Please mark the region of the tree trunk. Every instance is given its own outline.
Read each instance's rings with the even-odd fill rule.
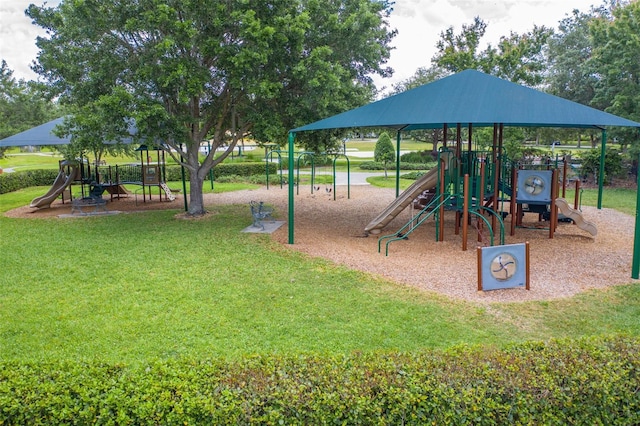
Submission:
[[[438,148],[439,131],[435,128],[432,133],[432,154],[433,158],[437,158]]]
[[[204,208],[203,185],[204,179],[199,178],[197,173],[191,172],[190,175],[190,187],[188,211],[189,215],[200,216],[206,214],[206,209]]]

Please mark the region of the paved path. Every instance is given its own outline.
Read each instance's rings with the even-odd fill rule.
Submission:
[[[360,172],[350,172],[350,185],[369,185],[366,179],[369,177],[382,175],[384,173]],[[336,172],[336,185],[347,185],[348,179],[347,172]]]
[[[373,176],[381,176],[385,173],[381,172],[350,172],[350,179],[348,176],[347,172],[342,172],[336,171],[336,185],[347,185],[349,181],[350,185],[369,185],[366,179]],[[310,172],[301,170],[299,174],[309,174]],[[316,178],[324,173],[316,173]]]

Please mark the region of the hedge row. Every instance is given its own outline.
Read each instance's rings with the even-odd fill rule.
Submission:
[[[339,356],[256,356],[237,361],[209,360],[168,360],[133,366],[97,363],[51,362],[38,363],[0,362],[0,424],[38,425],[43,424],[359,424],[463,424],[486,425],[519,424],[598,424],[617,425],[640,424],[640,340],[636,338],[613,337],[605,338],[518,344],[504,349],[458,347],[442,352],[427,351],[408,354],[358,354]]]
[[[435,166],[435,163],[412,163],[400,162],[400,170],[427,170]],[[358,168],[365,170],[384,170],[384,164],[379,162],[369,161],[360,163]],[[396,164],[395,162],[387,165],[387,170],[395,170]]]
[[[401,162],[420,163],[434,163],[437,156],[438,155],[434,156],[432,150],[425,150],[421,151],[404,153],[400,157]]]
[[[48,186],[53,183],[58,173],[58,169],[42,169],[0,174],[0,194],[16,191],[20,189],[36,186]],[[265,163],[252,162],[254,163],[222,163],[213,168],[214,179],[224,176],[237,176],[246,177],[266,174]],[[181,174],[181,167],[177,165],[166,166],[167,181],[179,181],[182,179]],[[271,174],[276,174],[277,168],[275,164],[269,162],[268,166]],[[187,181],[189,178],[189,172],[185,168],[185,174]],[[122,181],[129,180],[125,177],[121,177]],[[101,166],[101,170],[105,169]]]
[[[213,169],[214,180],[223,176],[239,176],[246,177],[258,175],[266,175],[266,167],[264,162],[248,162],[246,163],[223,163],[216,165]],[[177,165],[166,166],[167,181],[181,181],[181,167]],[[274,176],[277,172],[277,165],[274,163],[267,163],[269,168],[269,174]],[[189,179],[189,171],[185,168],[185,173],[186,179]]]
[[[41,170],[36,170],[20,171],[0,174],[0,194],[16,191],[25,188],[36,186],[47,186],[53,183],[58,174],[58,169],[43,169]]]

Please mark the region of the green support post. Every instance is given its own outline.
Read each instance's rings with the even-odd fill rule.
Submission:
[[[397,132],[397,136],[396,140],[397,144],[396,149],[396,197],[397,199],[399,197],[400,189],[400,150],[401,132],[399,129]]]
[[[186,178],[185,173],[184,166],[185,165],[181,164],[181,175],[183,188],[184,200],[184,206],[185,212],[188,212],[187,190],[186,187]],[[184,160],[182,154],[182,143],[180,146],[181,153],[180,158],[182,164]]]
[[[294,244],[294,187],[295,185],[293,168],[294,170],[294,147],[295,133],[290,132],[288,140],[288,211],[288,244]]]
[[[640,209],[640,191],[637,191],[637,195],[635,219],[635,225],[634,244],[633,249],[632,272],[632,279],[639,279],[640,275],[640,224],[638,220]],[[637,173],[637,188],[640,188],[640,173]],[[639,160],[638,164],[640,164],[640,155]]]
[[[209,177],[211,186],[211,190],[215,189],[214,188],[214,181],[213,172],[213,168],[211,168],[209,172]],[[207,141],[208,147],[208,153],[212,152],[211,151],[211,145],[210,141]]]
[[[602,200],[604,180],[605,166],[605,158],[606,142],[607,136],[606,129],[603,129],[602,132],[601,153],[600,158],[598,186],[598,190],[597,209],[602,209]]]

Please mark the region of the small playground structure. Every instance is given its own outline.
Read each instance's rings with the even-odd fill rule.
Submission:
[[[158,189],[158,197],[160,201],[175,201],[175,196],[166,184],[166,175],[164,151],[156,149],[157,159],[153,162],[148,148],[142,144],[136,151],[140,152],[140,163],[123,165],[92,164],[84,159],[77,161],[64,160],[59,163],[59,173],[51,187],[47,193],[32,200],[29,207],[38,208],[48,208],[60,196],[64,204],[68,200],[72,202],[72,211],[82,211],[83,207],[94,207],[96,211],[105,208],[103,196],[105,192],[109,194],[111,201],[132,194],[124,185],[137,185],[141,187],[133,193],[137,200],[141,192],[143,202],[151,201],[154,187]],[[80,196],[74,198],[71,189],[74,184],[80,186]]]
[[[305,167],[308,171],[302,176],[308,176],[311,194],[320,191],[323,187],[326,194],[333,194],[333,200],[336,200],[337,185],[336,172],[337,163],[340,158],[346,160],[347,170],[347,198],[350,198],[351,194],[350,189],[351,185],[350,178],[350,162],[349,157],[345,154],[336,152],[322,153],[316,153],[309,151],[294,152],[295,164],[295,177],[296,195],[300,195],[301,169]],[[288,156],[288,152],[280,150],[275,144],[268,147],[265,157],[266,165],[266,185],[268,190],[270,185],[270,174],[268,164],[274,162],[277,166],[277,177],[281,189],[285,181],[283,171],[283,167],[282,158]],[[330,183],[325,182],[318,182],[321,175],[322,176],[330,177]],[[329,162],[331,165],[331,171],[323,171],[329,167]],[[323,173],[319,175],[319,168]]]
[[[523,222],[524,213],[534,213],[538,215],[538,222],[546,224],[545,228],[538,225],[534,229],[546,229],[549,233],[549,238],[553,238],[559,222],[573,222],[581,229],[596,237],[597,233],[596,225],[584,219],[579,207],[580,181],[575,179],[575,198],[572,208],[564,197],[568,184],[567,173],[569,166],[567,157],[541,160],[534,164],[527,162],[513,162],[495,151],[473,151],[470,139],[467,150],[462,150],[459,126],[457,140],[447,148],[447,141],[438,153],[437,166],[430,170],[404,191],[364,228],[367,235],[379,235],[404,209],[411,208],[411,218],[401,227],[378,238],[378,252],[384,247],[388,256],[390,243],[404,240],[421,225],[431,218],[436,222],[435,241],[444,241],[444,219],[446,210],[455,212],[455,235],[462,233],[462,251],[466,250],[470,224],[477,233],[479,245],[491,246],[504,244],[505,230],[505,219],[510,216],[510,236],[515,235],[517,228],[527,227]]]

